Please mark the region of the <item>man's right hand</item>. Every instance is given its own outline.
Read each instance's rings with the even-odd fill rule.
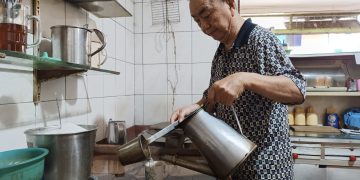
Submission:
[[[189,105],[179,108],[173,112],[173,113],[170,119],[171,123],[175,122],[176,121],[180,121],[180,123],[183,119],[184,121],[185,116],[190,114],[192,112],[198,109],[199,107],[200,109],[200,105],[196,104],[193,104]]]

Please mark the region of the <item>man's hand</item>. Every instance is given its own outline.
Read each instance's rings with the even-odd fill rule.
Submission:
[[[174,111],[170,119],[171,123],[172,123],[176,121],[182,121],[186,115],[187,115],[196,110],[201,107],[199,106],[201,105],[195,104],[190,104],[192,105],[185,106],[178,109]]]
[[[215,82],[210,88],[208,92],[208,98],[207,100],[210,105],[212,105],[216,103],[220,103],[228,106],[232,104],[245,90],[245,86],[244,79],[241,74],[242,73],[234,73],[220,80]]]

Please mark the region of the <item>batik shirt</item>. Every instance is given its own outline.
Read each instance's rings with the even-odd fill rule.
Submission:
[[[288,114],[288,108],[286,104],[277,102],[250,91],[245,90],[243,94],[234,102],[234,106],[241,124],[244,135],[254,142],[258,147],[239,168],[233,175],[233,180],[245,180],[268,179],[280,180],[283,179],[293,179],[293,162],[289,137]],[[295,69],[275,35],[269,31],[252,23],[249,18],[242,26],[231,50],[226,51],[223,44],[220,44],[215,54],[212,64],[210,86],[215,82],[237,72],[247,72],[256,73],[267,76],[278,76],[282,75],[291,79],[305,97],[305,80],[299,71]],[[216,103],[215,112],[216,117],[223,120],[235,129],[239,131],[235,117],[231,110],[231,107]],[[207,97],[207,90],[203,95]]]

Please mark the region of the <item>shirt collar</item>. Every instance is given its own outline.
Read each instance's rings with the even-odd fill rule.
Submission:
[[[250,18],[246,20],[242,26],[234,43],[233,47],[240,47],[246,44],[248,41],[251,31],[255,28],[256,24],[252,23],[251,19]]]

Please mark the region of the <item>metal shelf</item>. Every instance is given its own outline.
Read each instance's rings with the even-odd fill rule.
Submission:
[[[121,73],[119,72],[97,68],[86,65],[75,64],[62,61],[59,59],[39,57],[17,52],[12,51],[0,50],[0,64],[7,64],[12,65],[32,68],[34,76],[34,83],[33,100],[36,104],[40,99],[40,91],[41,83],[50,79],[55,79],[77,73],[85,72],[89,70],[92,70],[107,73],[118,75]]]
[[[121,74],[118,72],[104,69],[96,68],[90,66],[71,63],[65,62],[60,60],[56,60],[52,58],[44,58],[30,55],[22,53],[10,51],[0,50],[0,53],[4,53],[5,57],[0,58],[0,63],[4,64],[8,64],[28,67],[32,67],[34,71],[36,71],[37,75],[38,75],[37,79],[41,81],[45,81],[51,79],[62,77],[72,74],[81,72],[85,72],[90,70],[119,75],[117,74]]]
[[[339,53],[328,53],[310,54],[293,54],[289,55],[289,57],[293,62],[302,61],[317,61],[315,60],[322,61],[328,63],[331,61],[355,61],[355,64],[359,65],[360,63],[360,52],[343,52]]]
[[[306,92],[306,95],[309,96],[360,96],[360,92]]]

